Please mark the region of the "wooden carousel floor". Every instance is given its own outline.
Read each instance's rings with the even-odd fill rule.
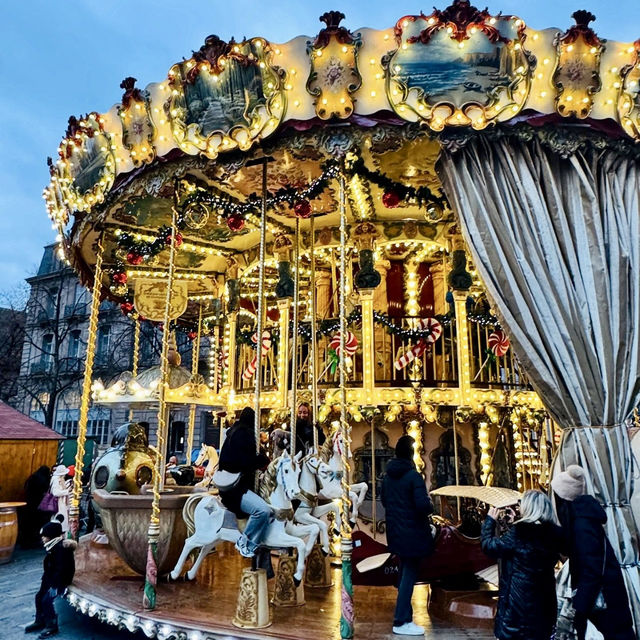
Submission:
[[[314,639],[339,640],[340,596],[340,569],[334,569],[334,587],[322,589],[305,588],[306,605],[292,608],[271,607],[273,624],[266,629],[254,630],[239,629],[230,623],[234,615],[241,569],[250,562],[241,558],[229,544],[223,543],[217,552],[206,559],[193,583],[159,583],[157,607],[152,613],[142,609],[143,578],[131,571],[110,548],[96,548],[83,539],[76,553],[76,575],[71,590],[75,606],[85,613],[96,616],[96,611],[109,622],[128,626],[126,621],[136,619],[138,628],[155,626],[157,636],[162,637],[166,630],[162,625],[183,629],[188,638],[205,638],[231,640],[243,638]],[[392,634],[391,626],[396,594],[395,588],[356,586],[354,595],[356,612],[355,638],[383,640],[400,637]],[[426,638],[491,640],[494,635],[486,630],[456,628],[430,617],[427,611],[428,585],[417,585],[413,600],[415,621],[426,627]]]

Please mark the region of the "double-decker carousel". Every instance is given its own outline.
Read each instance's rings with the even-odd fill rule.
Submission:
[[[261,37],[230,43],[211,35],[194,55],[171,67],[165,80],[140,89],[127,77],[121,102],[105,113],[71,119],[43,197],[59,237],[60,253],[93,291],[71,513],[72,532],[77,535],[84,444],[90,401],[156,409],[152,448],[135,423],[121,432],[111,452],[117,471],[98,465],[91,481],[110,544],[82,537],[69,601],[81,611],[154,638],[386,636],[392,612],[394,560],[385,553],[384,509],[378,496],[382,474],[398,437],[406,432],[416,439],[415,463],[430,488],[458,499],[439,506],[456,524],[474,512],[465,496],[507,505],[519,491],[547,486],[553,455],[560,466],[578,461],[592,473],[590,489],[609,509],[612,537],[638,615],[637,533],[629,505],[631,466],[625,421],[638,400],[631,376],[638,357],[631,310],[638,295],[638,165],[634,139],[640,138],[639,46],[599,40],[587,12],[576,12],[570,29],[530,30],[520,18],[481,11],[460,0],[443,10],[401,18],[392,29],[348,31],[339,12],[324,13],[320,33],[276,45]],[[300,460],[270,441],[272,461],[257,486],[278,514],[268,546],[281,551],[271,588],[265,571],[236,555],[237,523],[229,523],[209,481],[217,453],[201,446],[211,465],[200,487],[168,485],[165,468],[170,407],[189,406],[187,461],[194,447],[196,406],[206,407],[229,422],[245,405],[255,408],[256,442],[275,430],[295,444],[299,404],[306,403],[325,436]],[[117,302],[133,322],[134,370],[111,383],[93,380],[99,306],[104,297]],[[444,522],[436,554],[423,568],[426,582],[487,567],[476,541]],[[153,370],[137,371],[142,322],[154,323],[162,333],[161,364]],[[193,344],[192,371],[180,367],[174,339],[182,331]],[[471,611],[492,607],[467,590]],[[293,470],[294,486],[282,486],[285,466]],[[630,347],[614,350],[612,338]]]

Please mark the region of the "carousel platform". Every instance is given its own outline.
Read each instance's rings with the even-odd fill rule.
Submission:
[[[143,578],[130,570],[110,547],[95,547],[85,536],[80,542],[76,555],[76,574],[68,596],[70,604],[80,612],[133,632],[140,630],[148,637],[163,640],[221,640],[274,638],[290,640],[314,639],[339,640],[340,598],[340,569],[334,569],[334,586],[327,588],[305,588],[305,605],[297,607],[272,607],[272,625],[264,629],[252,630],[236,628],[231,622],[235,613],[241,571],[249,562],[238,555],[230,544],[222,543],[217,551],[205,560],[194,582],[162,582],[158,585],[156,610],[148,612],[142,608]],[[396,594],[394,587],[374,587],[356,586],[354,595],[356,611],[356,638],[378,640],[398,638],[390,632]],[[427,629],[426,638],[491,640],[494,634],[487,630],[459,628],[429,615],[427,608],[430,593],[428,585],[417,585],[413,600],[415,620]]]

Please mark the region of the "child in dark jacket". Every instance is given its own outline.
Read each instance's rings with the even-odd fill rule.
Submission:
[[[40,588],[35,597],[36,613],[35,621],[25,628],[25,632],[43,631],[38,637],[42,639],[51,637],[58,633],[58,623],[54,603],[56,597],[63,594],[66,588],[72,581],[75,570],[74,553],[77,545],[75,541],[64,538],[60,522],[52,521],[45,524],[41,530],[41,536],[46,552],[43,564],[43,573]]]

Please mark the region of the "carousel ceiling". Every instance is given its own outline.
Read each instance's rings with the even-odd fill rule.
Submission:
[[[174,210],[177,228],[176,276],[185,283],[188,300],[219,297],[230,269],[246,270],[255,262],[264,197],[266,203],[269,256],[278,237],[291,236],[299,220],[302,252],[336,244],[339,174],[345,181],[350,226],[371,221],[381,244],[398,239],[444,244],[451,220],[436,169],[441,130],[481,129],[514,119],[547,118],[616,121],[622,135],[640,139],[640,45],[601,40],[588,24],[595,18],[584,10],[572,14],[576,24],[566,30],[531,30],[521,18],[480,12],[465,0],[457,0],[449,7],[427,15],[404,16],[391,29],[351,31],[341,25],[343,14],[329,11],[320,18],[325,25],[314,38],[302,36],[280,45],[261,38],[226,43],[211,35],[194,55],[172,66],[166,78],[141,90],[130,77],[122,82],[122,101],[106,113],[71,118],[55,162],[50,160],[51,181],[44,194],[48,211],[61,236],[61,251],[89,282],[99,237],[105,248],[105,281],[111,295],[126,303],[138,280],[165,277]],[[311,217],[316,230],[311,243]],[[262,189],[265,170],[267,193]]]

